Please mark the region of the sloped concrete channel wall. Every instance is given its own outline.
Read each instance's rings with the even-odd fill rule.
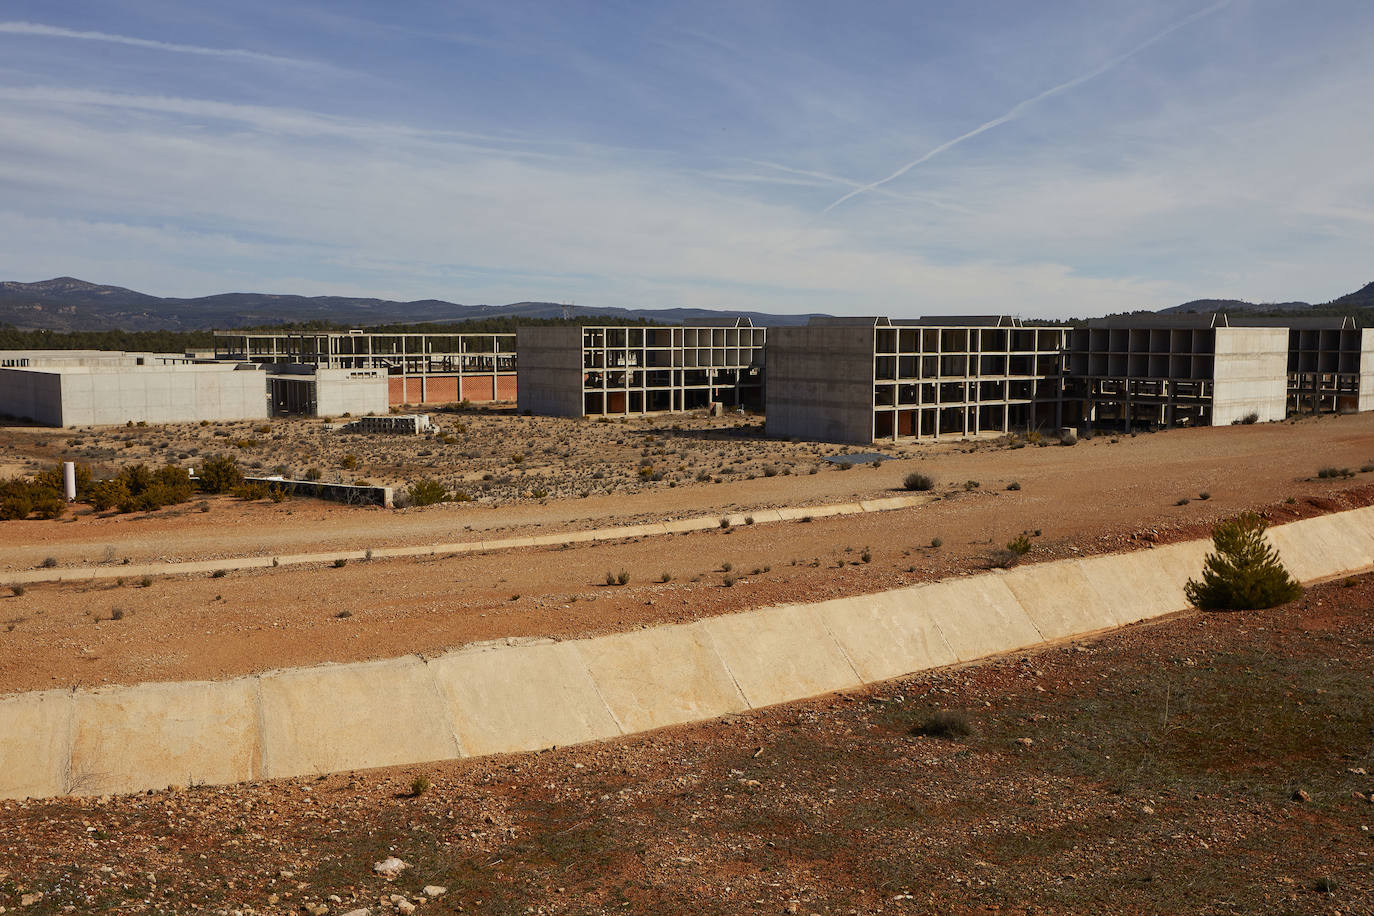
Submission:
[[[1210,542],[1196,541],[1124,554],[1053,562],[846,599],[778,607],[580,640],[467,647],[429,660],[416,656],[383,661],[283,670],[221,682],[168,683],[88,690],[35,692],[0,698],[0,797],[116,793],[203,782],[220,784],[540,749],[597,740],[781,703],[1124,625],[1185,609],[1184,583],[1198,574]],[[1374,567],[1373,507],[1289,523],[1268,532],[1292,573],[1306,582]]]

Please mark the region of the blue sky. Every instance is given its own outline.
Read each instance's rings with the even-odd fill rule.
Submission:
[[[967,0],[963,2],[447,2],[191,3],[180,0],[8,1],[0,7],[0,279],[31,280],[66,274],[168,296],[253,291],[500,303],[531,299],[633,307],[685,306],[889,315],[1001,312],[1048,318],[1162,307],[1197,297],[1327,300],[1374,280],[1374,5],[1365,0]]]

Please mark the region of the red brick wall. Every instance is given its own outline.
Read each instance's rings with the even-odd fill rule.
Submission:
[[[461,400],[458,390],[458,380],[456,376],[431,376],[426,379],[424,403],[433,404],[442,404],[455,403]]]
[[[405,392],[405,378],[397,376],[392,376],[388,378],[388,396],[389,404],[393,406],[406,403]]]
[[[497,384],[496,399],[502,401],[515,401],[517,398],[517,377],[515,374],[497,375]]]
[[[477,377],[464,377],[463,382],[463,397],[474,402],[488,402],[492,400],[492,384],[489,376],[479,376]]]

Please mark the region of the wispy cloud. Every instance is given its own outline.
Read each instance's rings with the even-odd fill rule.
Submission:
[[[1230,5],[1234,0],[1221,0],[1178,21],[1127,51],[1080,75],[1019,102],[1002,115],[983,124],[936,147],[920,157],[904,165],[886,177],[858,187],[842,196],[823,209],[827,213],[849,200],[877,189],[952,148],[966,141],[1019,117],[1022,113],[1043,101],[1080,86],[1110,71],[1181,29]]]
[[[217,48],[168,42],[95,31],[76,30],[36,23],[19,21],[0,22],[0,33],[41,37],[103,42],[175,53],[251,61],[298,67],[333,67],[319,62],[243,49],[231,48]]]

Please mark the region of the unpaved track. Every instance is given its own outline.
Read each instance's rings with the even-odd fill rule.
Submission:
[[[926,458],[817,474],[687,487],[630,497],[578,500],[497,510],[454,505],[396,513],[325,506],[308,501],[255,505],[216,499],[208,513],[0,524],[0,551],[10,568],[31,568],[48,555],[62,563],[101,562],[106,554],[140,560],[351,549],[489,536],[492,531],[533,533],[744,508],[892,495],[905,473],[917,467],[938,477],[940,499],[918,509],[558,548],[517,549],[472,555],[269,569],[229,575],[155,579],[144,589],[135,581],[31,586],[22,598],[0,597],[0,691],[231,676],[278,667],[432,652],[479,640],[524,636],[571,637],[778,604],[871,592],[955,574],[982,565],[987,553],[1023,531],[1041,530],[1028,561],[1126,548],[1136,533],[1167,540],[1204,535],[1209,522],[1246,507],[1272,506],[1278,517],[1367,502],[1364,474],[1351,481],[1308,480],[1323,465],[1359,467],[1374,458],[1374,415],[1262,426],[1180,431],[1061,447],[969,452],[943,444]],[[604,576],[624,569],[631,577],[626,587],[606,587]],[[1354,487],[1353,499],[1326,499]],[[965,492],[965,480],[979,480],[981,487]]]

